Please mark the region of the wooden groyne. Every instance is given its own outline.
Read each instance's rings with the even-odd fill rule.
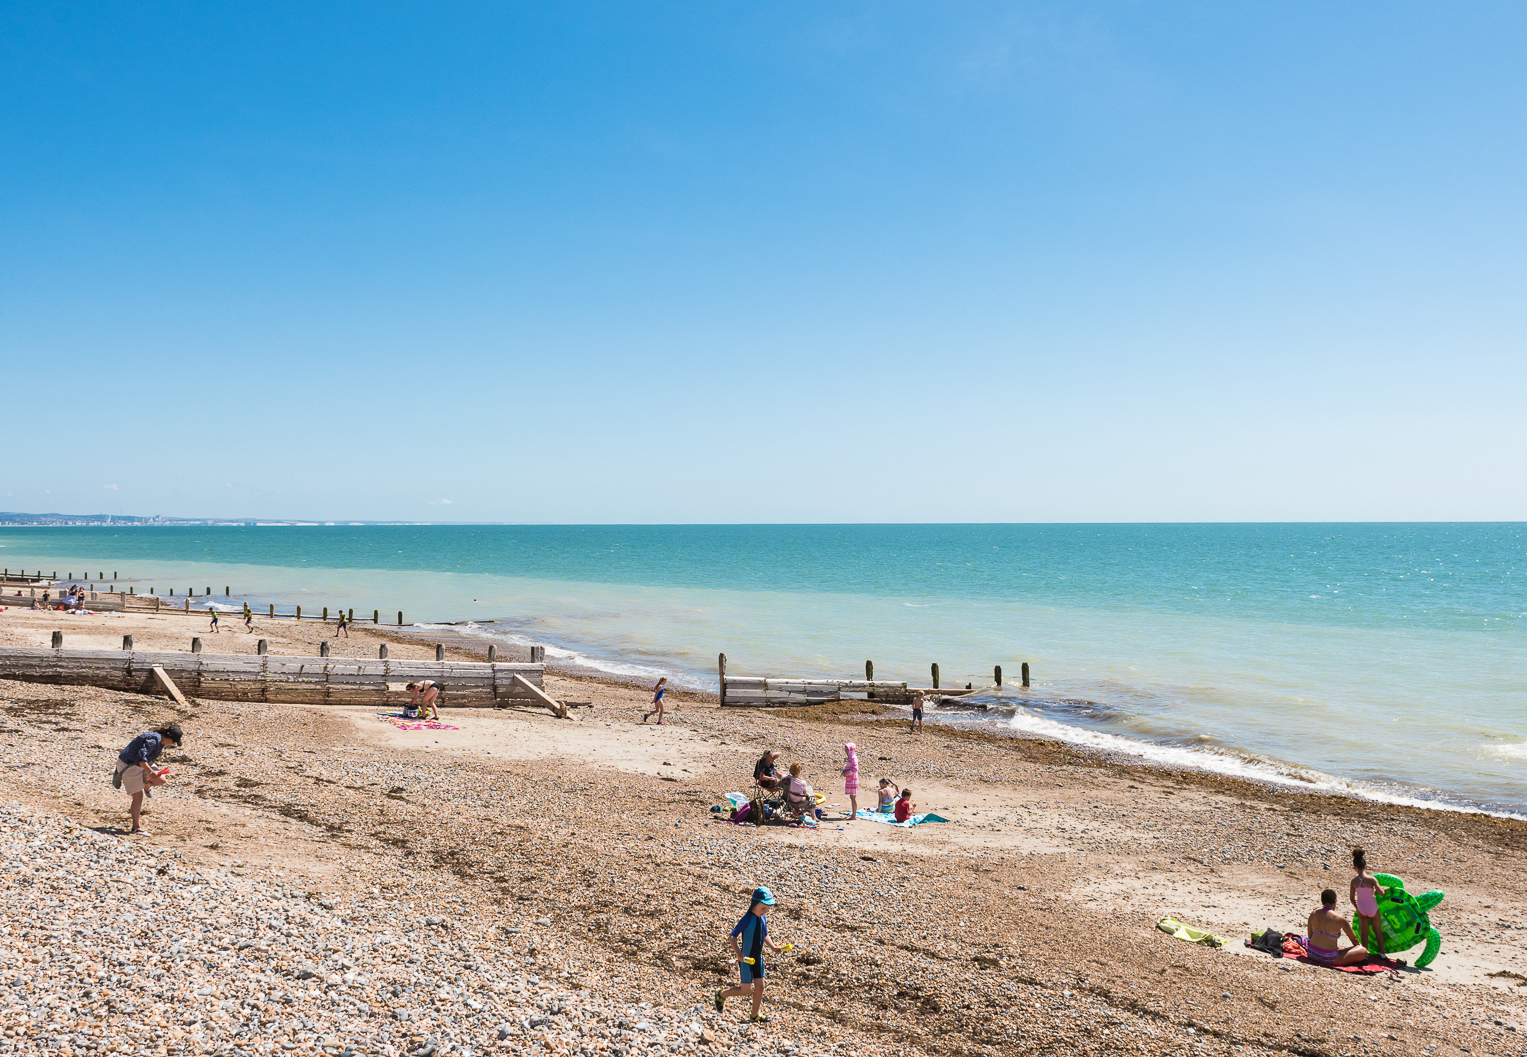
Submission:
[[[208,699],[292,704],[353,705],[394,708],[410,700],[406,684],[430,679],[444,686],[440,707],[545,707],[560,718],[567,717],[567,707],[544,693],[544,664],[272,656],[168,652],[0,648],[0,679],[67,685],[85,685],[144,694],[159,694],[163,686],[153,669],[160,668],[187,695]]]
[[[988,686],[955,688],[940,687],[939,666],[935,663],[931,668],[933,686],[915,687],[904,681],[878,681],[873,678],[873,663],[867,661],[865,679],[827,679],[819,678],[734,676],[727,672],[727,657],[723,652],[718,658],[720,705],[746,707],[808,705],[841,700],[844,694],[863,695],[866,699],[889,704],[910,704],[919,692],[930,698],[959,697],[1002,686],[1001,666],[994,668],[994,682]],[[1029,666],[1022,664],[1022,686],[1029,687]]]

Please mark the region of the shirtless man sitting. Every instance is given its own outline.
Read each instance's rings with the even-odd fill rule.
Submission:
[[[1309,942],[1307,949],[1309,960],[1313,963],[1329,967],[1353,965],[1365,962],[1369,956],[1368,950],[1358,943],[1348,920],[1334,912],[1337,897],[1333,890],[1327,889],[1321,892],[1322,907],[1311,914],[1308,920]],[[1343,935],[1354,944],[1344,949],[1339,945]]]
[[[780,788],[780,779],[774,763],[781,754],[775,750],[767,750],[756,764],[754,776],[756,784],[766,790],[775,791]]]

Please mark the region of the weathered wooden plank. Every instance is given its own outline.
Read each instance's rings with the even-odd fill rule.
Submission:
[[[190,708],[189,704],[177,685],[165,671],[163,667],[158,665],[152,665],[151,670],[159,682],[179,705],[184,708]]]

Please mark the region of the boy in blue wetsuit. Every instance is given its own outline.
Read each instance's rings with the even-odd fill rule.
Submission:
[[[760,1013],[764,990],[765,967],[763,954],[765,947],[778,953],[784,949],[768,940],[767,913],[777,902],[768,887],[760,887],[754,890],[749,911],[729,933],[729,943],[739,966],[741,985],[714,994],[715,1009],[722,1012],[725,998],[752,995],[751,1022],[767,1023],[769,1018]]]

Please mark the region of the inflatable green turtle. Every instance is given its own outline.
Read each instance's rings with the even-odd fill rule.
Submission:
[[[1445,898],[1445,893],[1433,890],[1415,897],[1406,891],[1403,880],[1394,875],[1375,873],[1373,877],[1383,892],[1376,898],[1382,924],[1384,953],[1399,953],[1425,940],[1424,950],[1414,963],[1417,968],[1428,966],[1440,951],[1441,938],[1438,930],[1431,925],[1428,912]],[[1355,913],[1352,924],[1355,933],[1360,927],[1360,921]]]

